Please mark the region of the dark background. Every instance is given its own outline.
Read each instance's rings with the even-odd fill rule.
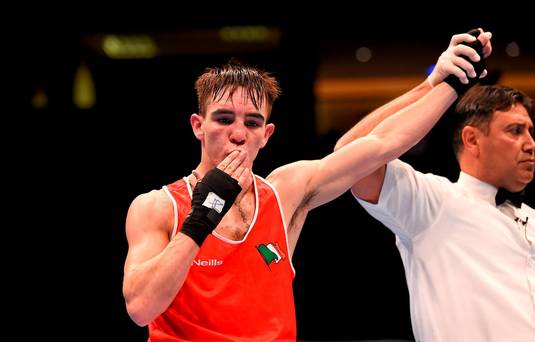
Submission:
[[[193,82],[206,66],[220,65],[233,56],[272,72],[280,81],[284,93],[273,109],[272,120],[278,129],[255,163],[255,173],[265,177],[274,168],[295,160],[320,158],[331,151],[342,130],[320,135],[316,133],[314,84],[320,65],[329,64],[327,58],[362,40],[392,47],[390,61],[378,74],[389,73],[394,65],[408,62],[397,58],[397,52],[404,46],[421,46],[436,50],[435,59],[446,48],[452,34],[480,26],[494,33],[495,49],[503,48],[507,39],[515,39],[529,56],[533,56],[534,48],[530,16],[522,13],[506,14],[498,10],[491,14],[450,16],[445,14],[406,15],[393,20],[376,11],[365,13],[336,7],[313,14],[279,12],[244,16],[235,11],[190,11],[139,10],[111,15],[102,7],[91,11],[82,8],[60,16],[37,11],[20,23],[10,71],[16,73],[14,123],[22,130],[6,145],[10,164],[17,195],[14,199],[19,224],[12,241],[22,252],[30,251],[31,259],[15,263],[13,275],[22,280],[13,287],[25,291],[12,315],[20,323],[31,319],[34,329],[17,329],[22,338],[30,335],[51,336],[61,340],[101,339],[110,334],[126,341],[146,341],[146,328],[137,327],[127,316],[121,291],[124,261],[127,250],[124,223],[129,204],[139,194],[160,187],[188,174],[199,162],[200,146],[191,132],[188,116],[197,110]],[[299,340],[319,340],[412,339],[407,292],[402,264],[394,244],[394,235],[365,213],[347,192],[336,200],[310,212],[292,261],[297,272],[294,284]],[[136,60],[113,60],[101,55],[84,43],[87,37],[107,33],[185,32],[223,25],[267,25],[280,28],[281,38],[278,47],[257,52],[193,53]],[[459,172],[449,144],[451,121],[446,118],[418,145],[403,157],[421,171],[437,173],[455,180]],[[92,109],[79,109],[72,102],[73,77],[81,60],[90,66],[95,85],[97,102]],[[43,108],[32,107],[31,98],[37,88],[45,89],[49,103]],[[491,64],[489,69],[496,78],[510,65]]]

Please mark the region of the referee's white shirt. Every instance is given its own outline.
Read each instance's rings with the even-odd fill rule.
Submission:
[[[403,261],[410,296],[411,316],[414,334],[417,341],[430,342],[494,341],[499,342],[535,342],[535,211],[524,203],[520,209],[506,203],[496,208],[495,201],[496,187],[483,182],[461,171],[458,182],[453,184],[446,178],[416,171],[409,165],[399,160],[389,162],[379,201],[376,205],[360,200],[361,205],[373,216],[396,234],[396,243]]]

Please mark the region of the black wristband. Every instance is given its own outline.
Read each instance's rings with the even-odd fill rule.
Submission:
[[[465,84],[461,83],[458,77],[452,74],[448,75],[444,81],[447,83],[457,92],[458,96],[462,96],[465,92],[477,83],[481,74],[485,69],[486,65],[483,53],[483,47],[480,41],[476,39],[476,41],[468,43],[464,42],[460,44],[468,46],[472,48],[477,52],[480,57],[480,61],[476,62],[471,61],[467,56],[461,55],[462,59],[463,58],[472,64],[476,73],[476,77],[472,78],[467,75],[469,83]],[[477,38],[480,33],[480,29],[474,29],[467,32]]]
[[[237,180],[236,180],[220,169],[214,168],[207,173],[197,184],[193,191],[191,211],[185,220],[180,232],[191,237],[200,247],[205,239],[215,228],[232,205],[242,189]]]

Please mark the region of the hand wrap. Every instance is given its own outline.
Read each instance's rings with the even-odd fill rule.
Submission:
[[[184,222],[180,232],[191,237],[200,247],[209,234],[213,231],[230,208],[238,195],[242,189],[237,180],[218,168],[214,168],[207,173],[197,184],[192,195],[192,207],[190,212]]]
[[[448,75],[444,80],[444,82],[448,83],[457,93],[460,98],[464,93],[478,82],[481,74],[485,69],[486,65],[483,53],[483,47],[480,41],[478,40],[469,43],[465,42],[461,43],[472,48],[477,52],[480,57],[480,61],[476,62],[471,61],[467,56],[461,55],[463,58],[472,64],[476,73],[476,78],[471,78],[467,75],[469,82],[468,84],[462,84],[458,77],[452,74]],[[474,29],[467,32],[477,38],[480,33],[480,29]]]

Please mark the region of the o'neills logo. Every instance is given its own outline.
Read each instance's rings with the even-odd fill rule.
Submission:
[[[206,259],[208,260],[200,259],[194,259],[193,262],[194,265],[201,266],[219,266],[223,264],[223,260],[213,259]]]

